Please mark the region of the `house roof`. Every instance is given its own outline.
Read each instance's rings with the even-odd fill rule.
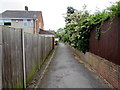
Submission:
[[[40,11],[25,11],[11,10],[7,10],[3,12],[0,16],[3,18],[35,18],[36,16],[36,18],[41,14],[43,13]]]
[[[54,34],[46,30],[40,30],[39,34],[45,34],[50,35],[54,35]]]

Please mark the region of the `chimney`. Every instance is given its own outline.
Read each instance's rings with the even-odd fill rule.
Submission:
[[[25,10],[28,11],[28,7],[26,6],[25,5]]]

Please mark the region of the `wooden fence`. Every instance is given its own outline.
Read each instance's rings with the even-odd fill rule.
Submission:
[[[3,88],[23,88],[24,84],[24,80],[26,81],[25,83],[28,83],[29,81],[38,69],[40,69],[40,68],[43,63],[45,59],[53,48],[52,44],[53,46],[54,44],[52,43],[54,43],[51,37],[41,37],[39,34],[35,34],[23,33],[21,29],[9,28],[4,26],[0,26],[0,68],[0,72],[2,75],[0,74],[0,89]],[[25,60],[24,62],[23,56],[25,56]],[[25,65],[24,67],[24,63],[25,61]],[[23,36],[24,34],[24,38]],[[24,40],[24,44],[23,42]],[[24,50],[23,48],[24,46]],[[24,55],[23,53],[24,51]],[[25,70],[25,74],[24,72]]]
[[[0,27],[0,90],[2,89],[2,27]]]
[[[41,37],[40,35],[36,34],[32,35],[34,34],[25,33],[24,36],[25,34],[25,52],[26,66],[26,77],[27,75],[26,79],[28,83],[29,81],[34,74],[39,68],[40,70],[41,65],[44,61],[45,59],[48,55],[52,49],[51,46],[51,39],[53,38],[47,37]]]
[[[89,42],[90,42],[89,46],[90,50],[89,48],[90,52],[91,52],[108,60],[111,62],[116,63],[118,65],[120,65],[120,54],[119,56],[120,50],[120,46],[119,48],[120,44],[120,25],[119,27],[120,23],[120,17],[115,17],[113,20],[111,25],[110,26],[111,21],[109,20],[104,22],[102,27],[101,28],[101,32],[103,32],[104,32],[106,33],[102,33],[101,33],[100,38],[99,40],[95,39],[96,32],[95,28],[96,30],[96,26],[92,31],[91,33]],[[110,28],[109,30],[107,29]],[[106,32],[105,31],[108,31]]]

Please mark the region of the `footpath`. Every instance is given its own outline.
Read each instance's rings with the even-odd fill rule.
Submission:
[[[39,82],[37,87],[35,88],[109,88],[105,82],[103,80],[99,79],[99,76],[93,72],[89,71],[85,66],[85,65],[81,63],[77,60],[76,59],[74,55],[68,46],[63,43],[60,43],[57,48],[54,56],[52,61],[49,66],[49,67],[46,72],[44,76],[40,82]]]

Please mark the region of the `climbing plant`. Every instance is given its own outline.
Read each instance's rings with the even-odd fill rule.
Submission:
[[[96,26],[96,35],[95,37],[98,41],[99,39],[101,34],[103,34],[110,30],[112,23],[113,18],[116,16],[120,16],[120,2],[118,2],[114,3],[111,7],[109,7],[106,9],[102,11],[98,11],[93,14],[90,14],[88,10],[86,10],[86,5],[83,6],[83,10],[77,10],[72,7],[68,7],[67,9],[67,13],[65,18],[66,26],[64,28],[65,32],[62,38],[63,41],[66,42],[67,42],[72,46],[76,48],[84,53],[88,51],[89,49],[89,39],[91,30]],[[109,19],[111,20],[110,25],[107,30],[103,32],[102,30],[101,32],[101,28],[102,26],[104,21],[108,20]]]

